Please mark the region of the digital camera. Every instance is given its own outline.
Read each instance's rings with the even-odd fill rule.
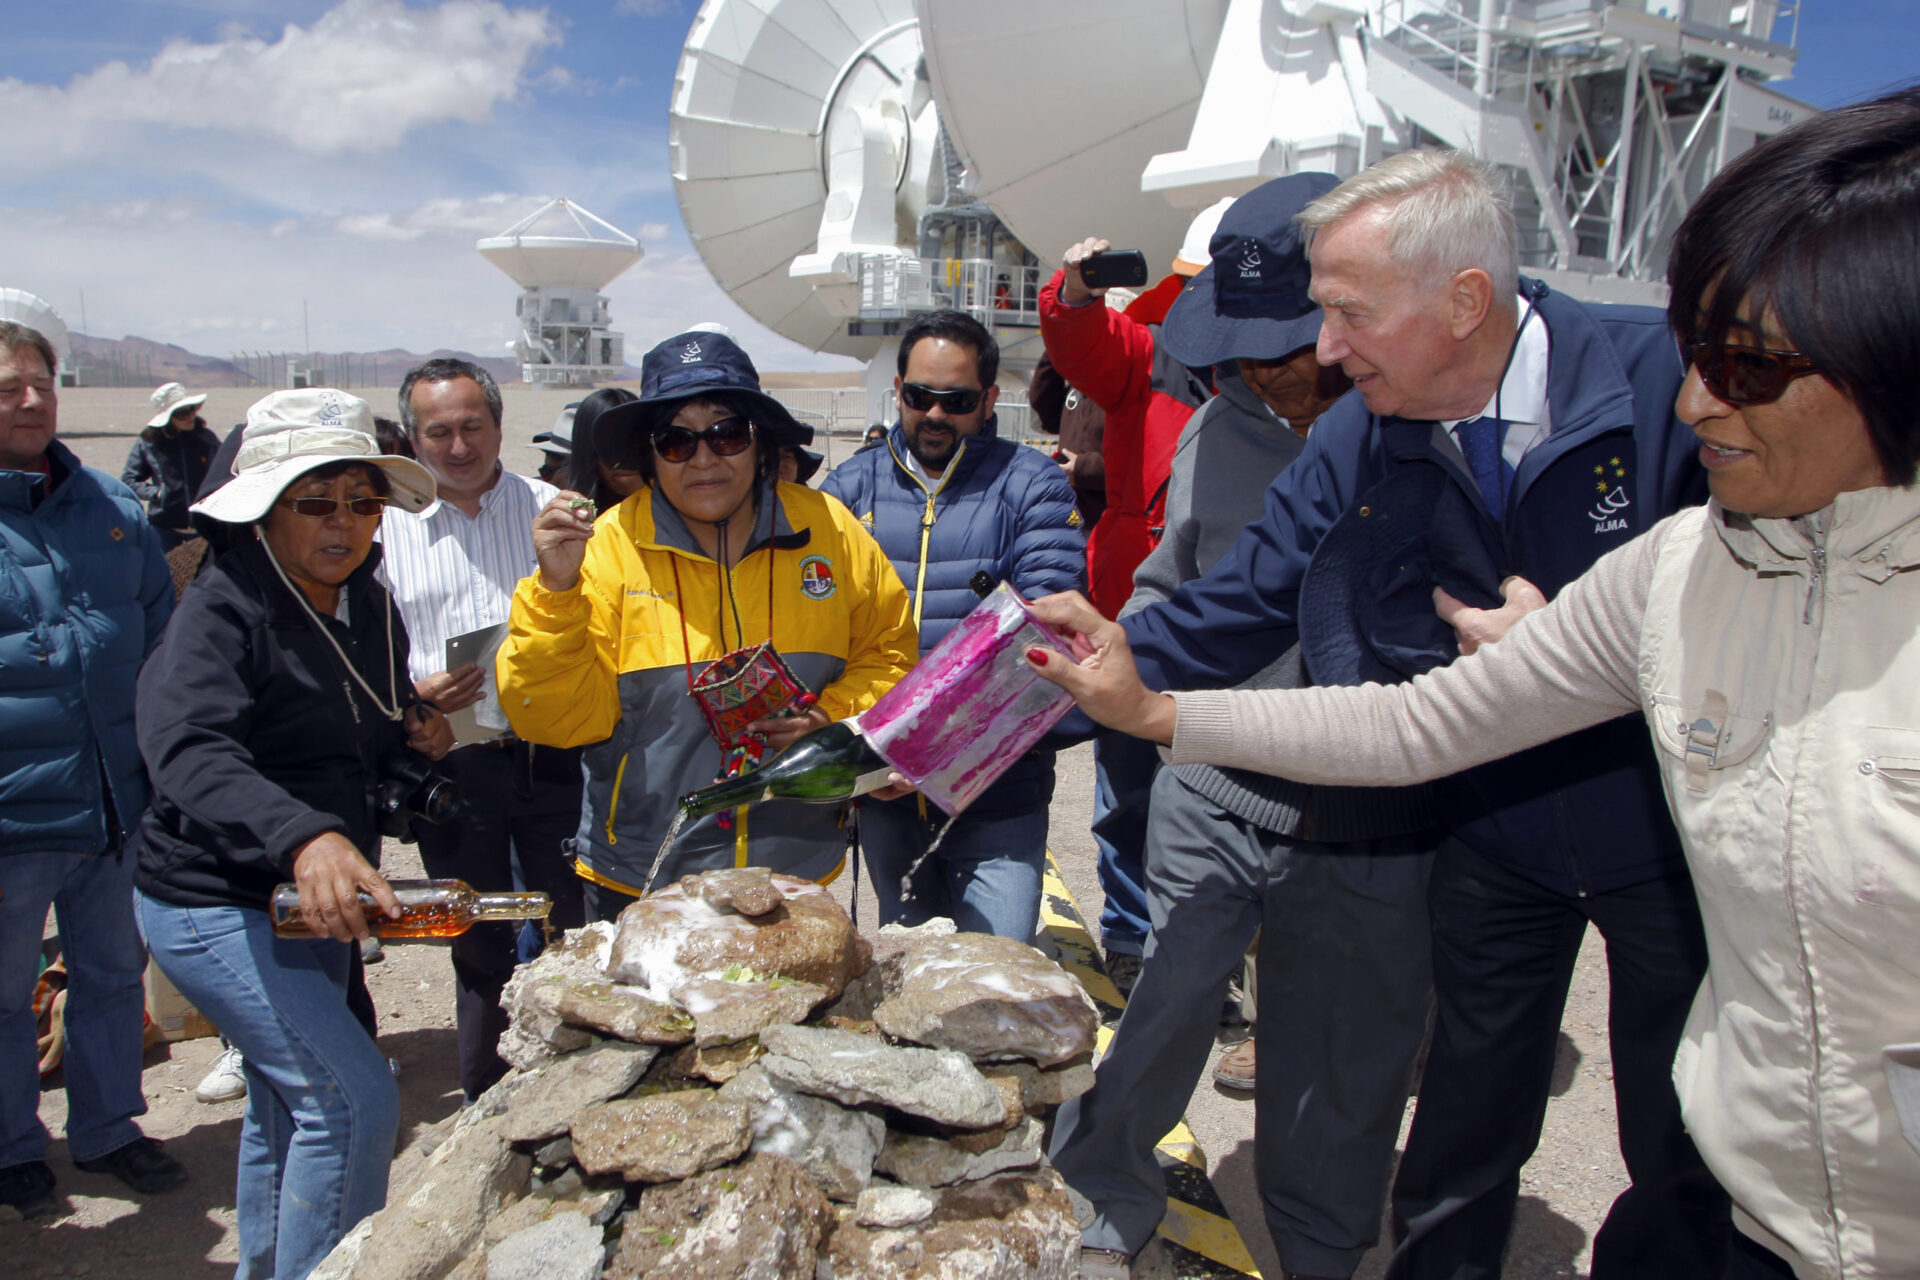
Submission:
[[[456,814],[461,804],[458,785],[433,769],[431,762],[417,752],[410,750],[389,755],[382,762],[381,777],[370,788],[377,825],[381,835],[409,842],[414,840],[413,823],[415,819],[436,825],[444,823]]]

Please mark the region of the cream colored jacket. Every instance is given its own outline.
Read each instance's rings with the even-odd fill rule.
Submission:
[[[1902,1128],[1893,1093],[1913,1079],[1888,1058],[1915,1060],[1920,1030],[1920,492],[1881,488],[1847,495],[1803,521],[1749,520],[1709,507],[1682,512],[1607,558],[1495,646],[1405,686],[1180,696],[1174,759],[1263,769],[1317,783],[1414,781],[1445,774],[1634,709],[1645,709],[1696,885],[1709,945],[1709,968],[1674,1066],[1685,1119],[1705,1159],[1734,1199],[1740,1228],[1790,1261],[1801,1278],[1920,1276],[1920,1152]]]

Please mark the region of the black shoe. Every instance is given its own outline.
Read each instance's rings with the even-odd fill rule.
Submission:
[[[1134,954],[1109,952],[1105,958],[1108,975],[1123,999],[1129,999],[1143,967],[1143,957]]]
[[[55,1176],[48,1165],[40,1160],[0,1169],[0,1205],[9,1206],[17,1210],[23,1219],[34,1219],[58,1212],[61,1206],[53,1193]]]
[[[77,1168],[90,1172],[110,1173],[136,1192],[143,1194],[156,1194],[176,1188],[188,1181],[188,1174],[183,1165],[165,1153],[159,1140],[144,1136],[102,1157],[74,1162]]]

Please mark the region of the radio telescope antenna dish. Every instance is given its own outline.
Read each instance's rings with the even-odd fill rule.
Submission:
[[[523,288],[516,305],[518,333],[512,347],[521,362],[523,379],[529,384],[582,387],[621,377],[624,367],[623,335],[609,329],[608,299],[599,292],[644,256],[636,239],[565,198],[555,198],[494,237],[478,240],[476,250]]]
[[[71,349],[69,330],[59,313],[47,302],[36,295],[23,290],[7,287],[0,289],[0,320],[16,323],[33,329],[47,339],[54,349],[59,366],[70,365]],[[57,375],[60,370],[49,370]]]
[[[1140,175],[1154,155],[1183,146],[1192,128],[1228,7],[1223,0],[915,0],[927,69],[949,138],[965,160],[977,194],[1043,263],[1056,264],[1066,247],[1091,234],[1147,253],[1155,278],[1166,271],[1193,215],[1217,196],[1175,201],[1141,190]]]
[[[676,192],[691,239],[713,277],[747,312],[779,334],[812,349],[869,359],[881,344],[876,338],[849,336],[847,323],[859,286],[842,278],[829,285],[788,274],[796,257],[842,249],[912,255],[937,151],[938,119],[921,68],[920,38],[910,0],[704,0],[684,45],[670,113],[669,145]],[[854,181],[833,181],[830,174],[845,173],[851,155]]]

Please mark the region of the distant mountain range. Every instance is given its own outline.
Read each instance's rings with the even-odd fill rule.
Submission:
[[[286,386],[286,359],[310,360],[315,383],[324,385],[332,381],[354,386],[397,386],[407,369],[429,358],[455,357],[478,363],[503,383],[521,381],[520,364],[512,357],[488,357],[442,348],[423,355],[397,348],[371,352],[313,353],[284,352],[271,359],[264,353],[233,359],[197,354],[175,344],[164,344],[136,336],[108,339],[76,332],[70,334],[74,362],[80,366],[81,386],[153,386],[176,380],[194,388],[222,386]]]

